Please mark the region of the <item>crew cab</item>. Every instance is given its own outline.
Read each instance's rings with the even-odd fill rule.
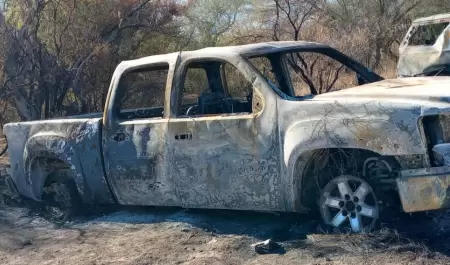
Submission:
[[[113,74],[103,113],[95,113],[57,119],[12,123],[5,125],[11,167],[9,182],[20,195],[36,201],[72,208],[76,203],[167,206],[197,208],[318,213],[326,224],[349,229],[356,233],[373,228],[385,209],[392,208],[409,212],[443,209],[449,206],[450,161],[448,156],[450,137],[450,77],[415,77],[386,80],[337,50],[321,43],[280,41],[237,46],[217,47],[159,55],[121,62]]]

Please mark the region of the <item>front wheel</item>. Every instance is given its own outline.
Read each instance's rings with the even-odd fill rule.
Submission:
[[[320,195],[319,206],[322,219],[324,223],[338,229],[345,229],[354,233],[369,232],[374,229],[379,217],[379,204],[372,188],[369,184],[362,179],[354,176],[343,175],[329,181],[323,189]]]

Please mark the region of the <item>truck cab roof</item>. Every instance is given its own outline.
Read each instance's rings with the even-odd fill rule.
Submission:
[[[420,18],[416,19],[412,22],[413,25],[422,24],[434,23],[439,22],[450,22],[450,13],[445,13],[441,14],[438,14],[430,16]]]
[[[265,42],[241,45],[229,46],[209,47],[196,50],[184,51],[176,52],[165,54],[148,56],[134,60],[122,61],[126,64],[140,63],[144,60],[148,60],[150,58],[158,59],[158,58],[162,60],[166,57],[178,56],[180,52],[184,55],[188,55],[191,57],[195,57],[199,55],[212,54],[232,54],[239,55],[245,57],[255,57],[267,54],[281,52],[296,49],[311,49],[318,48],[331,49],[331,47],[325,44],[313,42],[301,41],[276,41],[271,42]]]

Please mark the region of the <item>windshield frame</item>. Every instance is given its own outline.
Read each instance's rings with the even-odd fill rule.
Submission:
[[[333,48],[320,46],[321,47],[315,47],[307,46],[305,47],[297,47],[290,49],[284,49],[280,51],[249,56],[246,57],[247,61],[253,66],[266,81],[270,84],[271,82],[264,73],[263,73],[252,63],[251,59],[260,58],[266,58],[270,61],[271,67],[278,80],[277,80],[279,84],[281,82],[285,89],[281,87],[276,87],[270,85],[279,96],[291,100],[303,100],[315,96],[313,93],[305,96],[296,96],[293,92],[293,87],[289,72],[286,66],[285,55],[292,53],[306,52],[322,54],[333,59],[352,70],[364,81],[364,84],[371,83],[384,80],[384,78],[355,60]]]

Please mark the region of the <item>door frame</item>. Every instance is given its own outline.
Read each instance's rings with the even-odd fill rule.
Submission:
[[[111,166],[109,162],[108,147],[109,137],[113,135],[121,125],[128,123],[144,124],[149,123],[168,123],[171,112],[171,93],[173,85],[175,71],[180,58],[180,53],[172,53],[174,54],[152,56],[130,61],[125,61],[119,64],[114,72],[110,85],[105,105],[105,109],[103,115],[102,131],[101,135],[102,139],[101,150],[103,158],[103,165],[105,178],[110,189],[116,201],[120,203],[117,194],[117,188],[113,183],[111,177],[108,173]],[[139,69],[151,68],[162,64],[169,65],[165,88],[164,99],[164,110],[163,117],[159,118],[145,118],[119,119],[121,95],[119,89],[119,85],[121,77],[128,72]],[[167,156],[163,159],[169,159]]]
[[[224,121],[239,120],[253,120],[253,127],[258,128],[258,132],[251,132],[259,134],[253,138],[259,143],[255,146],[263,146],[260,157],[257,148],[255,150],[258,154],[256,160],[262,159],[261,162],[268,161],[265,159],[270,159],[278,164],[274,168],[277,172],[275,178],[281,178],[282,172],[282,168],[280,156],[284,156],[280,148],[279,138],[280,139],[278,128],[277,95],[269,85],[265,79],[258,71],[246,58],[234,53],[214,54],[214,57],[209,53],[202,54],[187,52],[182,54],[179,66],[176,70],[175,80],[171,95],[174,97],[171,101],[174,105],[172,107],[172,115],[169,121],[169,134],[174,134],[178,132],[172,130],[172,124],[186,122],[193,123],[213,122],[216,120]],[[180,117],[184,114],[178,113],[181,108],[183,92],[182,89],[189,64],[193,62],[209,61],[207,60],[227,63],[233,66],[252,84],[253,94],[253,98],[258,95],[262,104],[261,109],[255,112],[255,105],[252,106],[252,113],[244,114],[239,113],[235,114],[200,115],[191,117]],[[284,181],[279,179],[278,194],[281,194],[276,199],[276,206],[270,205],[265,205],[271,210],[284,210],[285,206],[285,192]],[[243,203],[236,209],[247,210],[253,210],[263,205],[247,204]],[[184,207],[196,207],[195,201],[185,202],[185,199],[179,198]],[[171,153],[176,148],[173,142],[173,137],[170,136]],[[217,208],[216,205],[196,205],[202,208]],[[171,172],[177,172],[173,168]],[[181,194],[181,189],[177,192]]]
[[[105,109],[103,115],[103,126],[104,130],[109,130],[114,129],[114,126],[121,122],[118,117],[120,102],[121,99],[118,90],[119,83],[122,76],[126,73],[137,69],[150,68],[155,65],[164,64],[168,64],[169,66],[167,80],[165,88],[164,111],[163,119],[170,119],[172,110],[171,95],[173,90],[174,82],[174,77],[180,61],[180,53],[172,53],[174,54],[152,56],[130,61],[125,61],[119,64],[113,74],[109,88],[105,104]]]

